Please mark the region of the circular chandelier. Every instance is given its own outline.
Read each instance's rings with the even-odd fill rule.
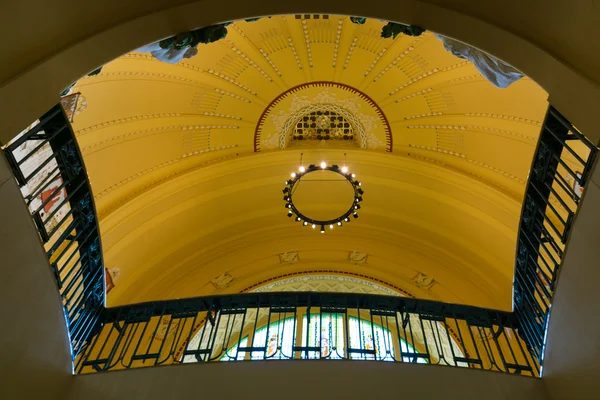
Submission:
[[[311,226],[313,230],[320,226],[320,232],[324,234],[326,225],[331,229],[337,226],[340,227],[345,223],[351,222],[349,217],[358,218],[358,210],[361,208],[362,196],[364,192],[359,181],[355,179],[355,174],[349,173],[347,167],[340,167],[336,164],[329,166],[323,161],[319,166],[312,164],[307,167],[300,166],[298,172],[293,172],[290,179],[286,181],[286,186],[282,191],[284,195],[285,207],[288,211],[287,217],[294,217],[296,222],[301,222],[303,226]],[[294,204],[293,200],[294,188],[303,176],[316,171],[329,171],[334,172],[342,176],[351,184],[354,191],[354,199],[350,208],[343,214],[335,219],[325,220],[320,220],[311,218],[301,213]]]

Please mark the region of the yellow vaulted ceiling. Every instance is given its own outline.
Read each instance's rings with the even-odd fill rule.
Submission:
[[[226,39],[199,47],[198,55],[174,65],[159,62],[146,53],[129,53],[105,66],[99,75],[81,79],[73,90],[81,93],[87,105],[74,117],[74,126],[93,187],[100,223],[106,265],[115,283],[108,297],[108,305],[241,291],[265,281],[293,273],[347,274],[382,282],[416,297],[510,309],[515,245],[520,207],[531,159],[547,105],[545,93],[527,77],[505,89],[498,89],[483,79],[472,64],[449,54],[431,32],[416,38],[401,35],[394,40],[379,38],[384,21],[370,20],[364,25],[352,24],[347,17],[333,16],[297,20],[296,16],[278,16],[253,22],[237,21],[229,26]],[[305,165],[322,161],[343,165],[345,152],[348,166],[362,182],[365,193],[359,220],[322,235],[287,218],[281,191],[290,173],[298,168],[302,152]],[[310,110],[336,111],[353,127],[357,141],[296,141],[282,138],[282,132]],[[334,187],[321,189],[314,199],[329,198],[337,193]]]

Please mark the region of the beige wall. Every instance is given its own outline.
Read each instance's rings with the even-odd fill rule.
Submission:
[[[202,398],[273,399],[388,399],[392,398],[484,400],[543,400],[549,399],[541,380],[499,373],[468,370],[450,367],[387,363],[383,362],[335,361],[256,361],[251,362],[181,365],[86,375],[75,377],[68,400],[171,399],[181,400]]]
[[[20,192],[3,157],[0,154],[0,280],[2,284],[0,295],[0,397],[7,400],[18,399],[46,399],[61,398],[71,379],[71,368],[70,353],[64,317],[57,289],[53,281],[46,257],[31,218],[26,209]]]
[[[548,91],[555,106],[589,136],[598,141],[600,133],[596,128],[595,111],[600,108],[600,22],[600,10],[592,0],[570,2],[563,0],[507,0],[500,2],[453,0],[372,0],[304,0],[301,6],[294,2],[271,0],[256,1],[230,0],[225,8],[221,2],[202,0],[105,0],[101,3],[72,0],[25,0],[18,2],[1,2],[0,14],[5,22],[0,28],[0,34],[7,39],[0,42],[0,53],[11,60],[0,66],[0,109],[12,118],[0,119],[0,142],[5,142],[57,102],[59,92],[71,82],[102,64],[141,45],[180,31],[240,17],[299,12],[338,13],[382,18],[421,25],[429,29],[464,41],[498,56],[527,73]]]
[[[585,189],[585,195],[570,238],[553,303],[547,339],[544,367],[544,381],[555,400],[576,400],[598,399],[600,395],[600,322],[598,310],[600,303],[600,293],[597,287],[600,277],[600,164],[597,164],[591,183]]]

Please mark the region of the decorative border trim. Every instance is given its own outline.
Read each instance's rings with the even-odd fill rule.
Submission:
[[[394,290],[406,297],[411,298],[415,298],[414,295],[399,287],[377,278],[374,278],[368,275],[345,271],[331,270],[312,270],[308,271],[294,272],[278,275],[268,279],[264,280],[242,289],[239,293],[245,293],[250,292],[254,289],[270,282],[280,280],[287,277],[308,275],[317,274],[345,275],[363,279],[374,282]]]
[[[254,140],[254,152],[260,152],[259,146],[262,126],[263,126],[273,107],[275,106],[285,98],[291,94],[295,93],[308,87],[336,87],[353,93],[357,95],[363,100],[367,102],[376,112],[383,123],[386,136],[386,152],[392,152],[393,148],[393,138],[391,132],[391,128],[388,119],[383,111],[372,98],[363,92],[351,86],[342,83],[329,81],[314,81],[295,86],[285,91],[271,101],[260,116],[255,129]]]

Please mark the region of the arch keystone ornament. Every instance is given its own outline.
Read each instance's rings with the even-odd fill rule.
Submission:
[[[293,218],[297,222],[301,222],[303,226],[309,226],[313,229],[319,228],[320,233],[325,233],[326,229],[332,230],[337,227],[342,227],[344,223],[348,223],[351,221],[350,217],[356,219],[359,217],[358,212],[361,208],[364,193],[361,182],[356,179],[356,175],[348,171],[348,167],[335,165],[328,166],[324,161],[318,166],[311,164],[308,167],[300,166],[298,172],[293,172],[290,179],[286,180],[286,186],[282,191],[284,195],[285,207],[288,211],[287,217]],[[349,209],[340,216],[333,219],[318,219],[309,217],[300,212],[293,201],[294,192],[303,177],[315,171],[330,171],[338,174],[345,178],[351,185],[353,190],[353,199],[352,204]]]

